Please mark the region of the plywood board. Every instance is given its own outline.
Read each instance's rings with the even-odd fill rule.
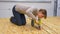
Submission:
[[[27,24],[24,26],[18,26],[14,24],[11,23],[9,19],[11,18],[0,18],[0,34],[60,34],[60,26],[59,28],[60,24],[60,17],[49,17],[45,20],[46,19],[42,19],[43,22],[41,26],[42,29],[40,30],[35,29],[37,28],[32,27],[30,21],[32,20],[28,19],[25,20],[27,20]]]

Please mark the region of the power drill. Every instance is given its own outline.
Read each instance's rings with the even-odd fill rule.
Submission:
[[[40,31],[41,27],[42,22],[40,18],[38,19],[39,23],[37,29],[39,29]],[[34,26],[34,23],[37,21],[32,20],[31,23],[32,26]]]

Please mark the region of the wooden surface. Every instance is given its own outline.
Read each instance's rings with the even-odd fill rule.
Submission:
[[[43,22],[41,26],[42,29],[41,30],[37,30],[36,28],[31,27],[31,23],[29,22],[32,20],[28,19],[25,20],[27,20],[27,24],[24,26],[17,26],[13,24],[9,21],[9,18],[0,18],[0,34],[60,34],[60,17],[49,17],[45,20],[46,19],[42,19]]]

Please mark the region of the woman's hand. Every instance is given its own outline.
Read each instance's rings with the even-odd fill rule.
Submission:
[[[39,25],[39,21],[37,20],[35,20],[35,23]]]

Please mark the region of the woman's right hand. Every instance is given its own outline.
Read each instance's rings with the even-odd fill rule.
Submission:
[[[35,20],[35,23],[39,25],[39,21],[37,20]]]

